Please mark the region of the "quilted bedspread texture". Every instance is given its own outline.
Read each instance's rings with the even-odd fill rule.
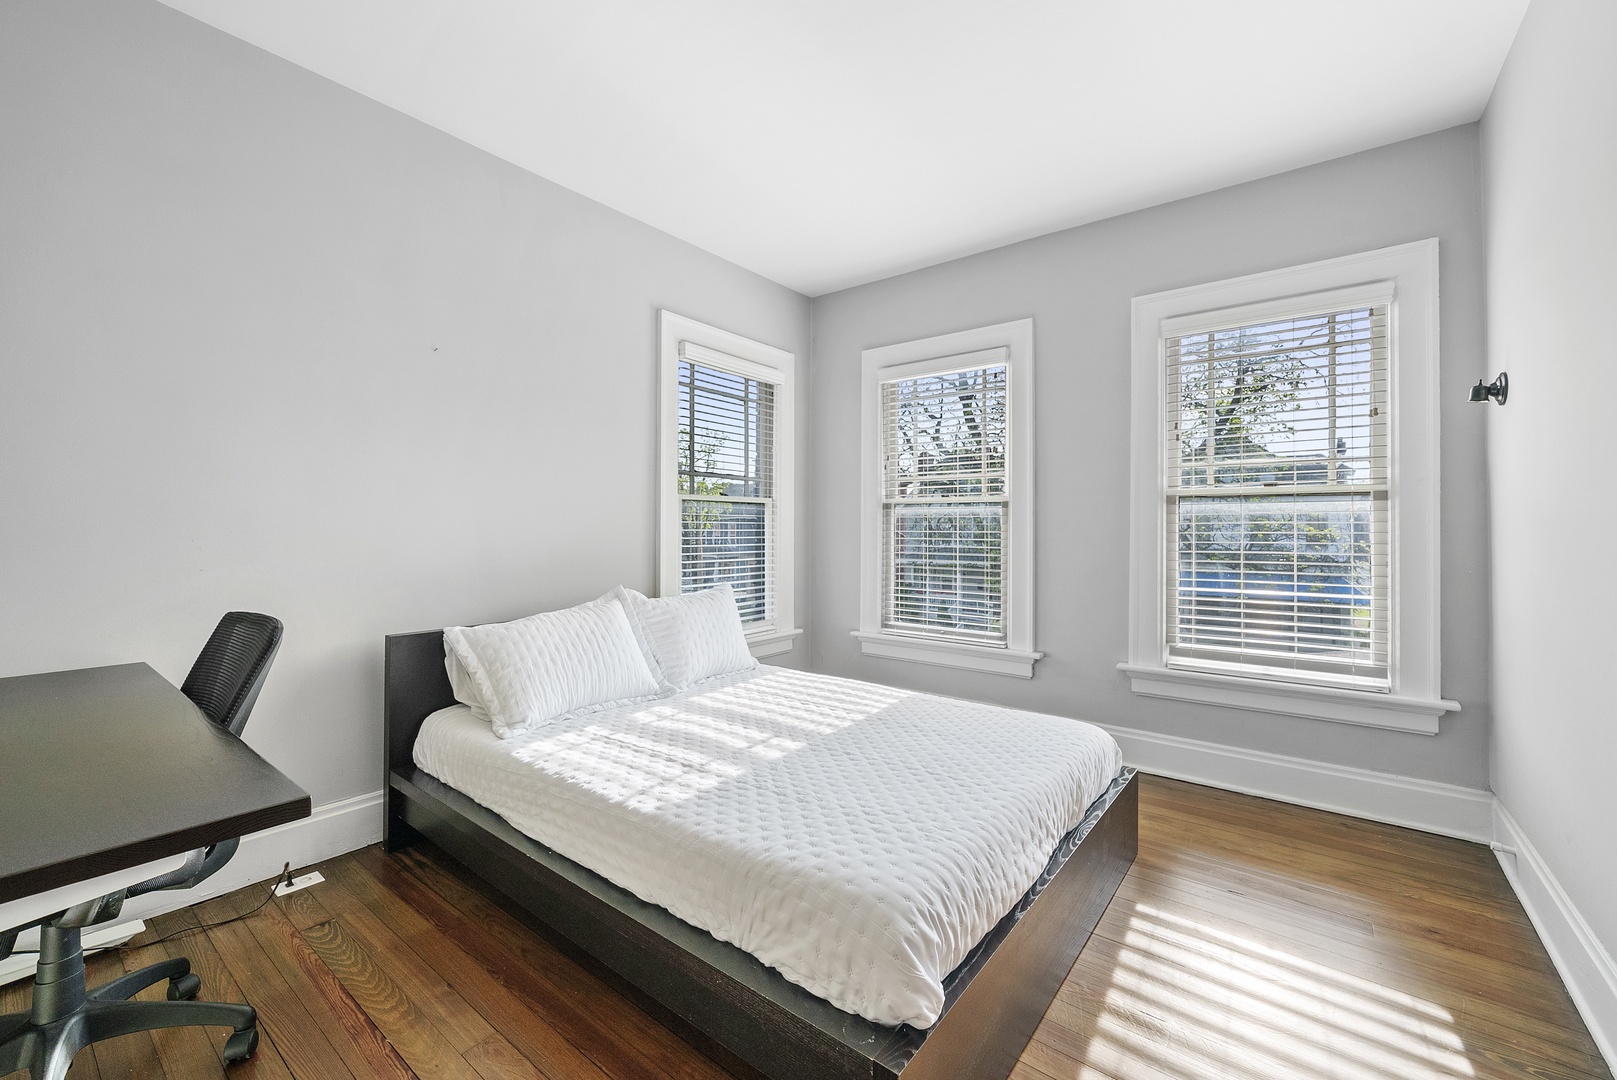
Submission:
[[[939,1018],[944,998],[942,981],[1035,881],[1061,837],[1076,826],[1122,765],[1112,737],[1087,723],[798,671],[763,667],[706,681],[681,693],[574,713],[505,741],[460,705],[429,717],[414,748],[417,765],[503,816],[520,831],[720,939],[732,943],[838,1007],[882,1024],[928,1027]]]

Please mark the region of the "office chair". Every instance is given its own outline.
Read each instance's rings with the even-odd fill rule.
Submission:
[[[222,1051],[226,1063],[251,1057],[258,1044],[255,1010],[250,1005],[193,1001],[201,986],[186,958],[169,959],[122,976],[96,989],[86,990],[81,928],[116,919],[126,898],[162,890],[191,888],[213,874],[232,857],[240,841],[232,839],[190,853],[178,869],[0,934],[0,960],[11,954],[20,931],[40,927],[40,945],[31,1011],[0,1016],[0,1076],[27,1067],[33,1080],[63,1080],[77,1052],[91,1043],[141,1031],[188,1026],[225,1026],[233,1029]],[[218,623],[180,689],[211,721],[239,738],[282,639],[283,624],[273,617],[249,612],[229,612]],[[133,995],[167,978],[167,1001],[130,1001]]]

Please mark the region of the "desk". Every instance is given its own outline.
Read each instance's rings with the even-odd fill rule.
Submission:
[[[0,905],[112,875],[122,876],[159,860],[310,815],[310,797],[241,741],[210,722],[193,703],[146,664],[138,663],[0,679]]]

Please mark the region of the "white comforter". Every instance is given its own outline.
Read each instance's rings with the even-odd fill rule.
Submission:
[[[437,712],[424,723],[413,752],[418,766],[498,813],[518,829],[640,897],[743,949],[837,1007],[883,1024],[932,1025],[943,1005],[942,980],[1031,886],[1062,836],[1074,827],[1121,767],[1120,750],[1107,733],[1082,722],[779,668],[763,667],[709,681],[676,695],[572,714],[528,734],[501,741],[463,705]]]

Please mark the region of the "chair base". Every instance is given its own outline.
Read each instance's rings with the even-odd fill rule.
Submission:
[[[77,1052],[92,1043],[142,1031],[191,1026],[223,1026],[233,1029],[222,1054],[227,1063],[249,1057],[257,1048],[256,1012],[250,1005],[192,1001],[200,986],[185,958],[166,960],[122,976],[94,990],[84,991],[84,962],[77,928],[45,927],[43,931],[32,1011],[0,1016],[0,1077],[25,1068],[33,1080],[64,1080]],[[131,996],[167,978],[169,1001],[130,1001]]]

